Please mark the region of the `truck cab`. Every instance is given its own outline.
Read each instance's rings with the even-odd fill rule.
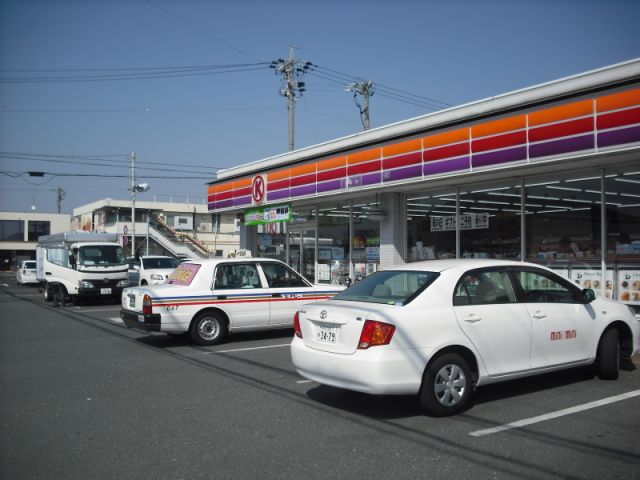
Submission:
[[[55,291],[61,292],[64,297],[69,298],[75,303],[83,299],[103,297],[119,298],[123,289],[128,285],[127,263],[124,251],[114,235],[91,232],[68,232],[40,237],[36,251],[37,255],[37,275],[45,300],[51,300]]]

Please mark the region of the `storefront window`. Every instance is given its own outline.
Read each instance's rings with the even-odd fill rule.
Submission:
[[[462,258],[489,258],[516,259],[521,257],[521,201],[520,186],[505,183],[492,186],[473,186],[460,193],[460,250]]]
[[[607,210],[606,216],[607,222],[607,252],[606,259],[607,265],[611,266],[614,274],[607,278],[607,287],[612,286],[614,299],[640,306],[640,172],[605,175],[605,186]]]
[[[338,205],[334,207],[328,206],[320,206],[318,218],[318,283],[331,284],[345,284],[349,275],[349,206],[343,207]]]
[[[296,271],[302,275],[311,282],[316,282],[315,276],[316,260],[315,256],[316,248],[315,211],[315,207],[295,207],[292,212],[291,217],[291,221],[287,226],[287,234],[289,245],[287,263]]]
[[[430,195],[409,196],[407,202],[408,262],[446,258],[456,258],[456,243],[455,222],[451,222],[452,217],[455,221],[456,211],[456,192],[443,192]]]
[[[357,282],[368,275],[375,272],[379,269],[380,259],[380,217],[382,212],[380,202],[376,199],[372,198],[354,202],[352,208],[353,227],[352,250],[353,273],[354,277],[352,280]]]
[[[282,261],[286,261],[286,223],[281,222],[280,222],[261,225],[257,225],[257,257],[273,258]]]

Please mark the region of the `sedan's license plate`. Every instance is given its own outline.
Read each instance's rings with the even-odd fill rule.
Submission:
[[[103,295],[107,295],[112,293],[112,292],[111,288],[102,288],[101,287],[100,292]]]
[[[330,343],[336,343],[337,329],[336,327],[326,326],[321,324],[316,331],[316,337],[319,342]]]

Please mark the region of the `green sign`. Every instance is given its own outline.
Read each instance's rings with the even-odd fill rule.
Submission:
[[[291,219],[291,204],[284,205],[265,207],[259,207],[247,209],[245,210],[244,215],[245,225],[256,225],[280,222],[289,222]]]

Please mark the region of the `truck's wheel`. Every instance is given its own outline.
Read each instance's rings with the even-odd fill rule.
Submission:
[[[205,311],[196,316],[192,322],[189,331],[191,338],[196,344],[204,346],[219,344],[223,342],[226,337],[228,328],[226,320],[221,314],[211,311]]]
[[[51,287],[53,294],[53,303],[54,307],[65,307],[66,303],[67,293],[66,289],[63,284],[57,284]]]
[[[43,288],[43,296],[45,301],[52,301],[53,297],[53,293],[50,284],[46,281]]]

